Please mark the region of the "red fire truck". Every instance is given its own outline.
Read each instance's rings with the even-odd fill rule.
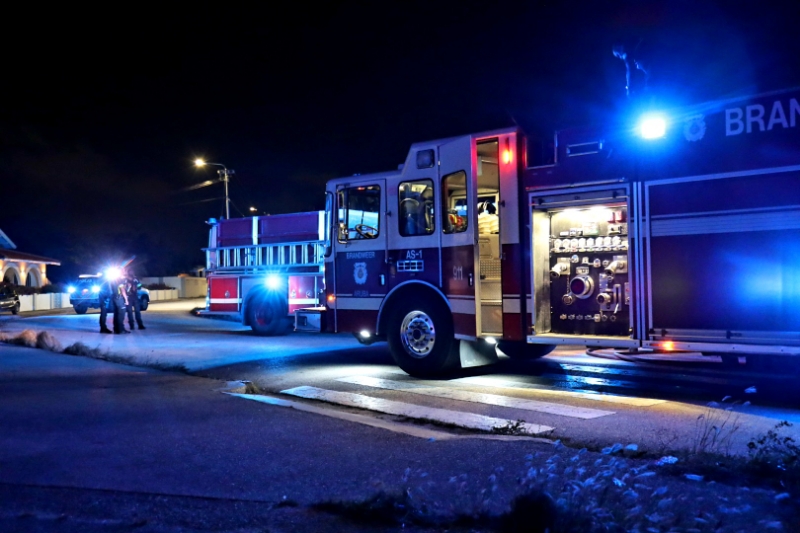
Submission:
[[[210,220],[209,246],[206,250],[208,292],[205,313],[217,315],[232,315],[251,327],[255,333],[263,335],[281,335],[291,330],[294,312],[298,309],[316,307],[323,288],[324,212],[306,212],[271,216],[259,216],[234,219]]]
[[[668,351],[689,350],[731,358],[800,354],[800,150],[798,144],[799,92],[785,91],[755,97],[712,102],[647,120],[641,129],[633,124],[559,132],[545,161],[532,161],[525,136],[517,127],[413,144],[403,165],[397,171],[341,178],[328,182],[326,215],[319,214],[318,252],[324,255],[325,306],[296,313],[300,323],[322,314],[326,331],[354,333],[364,344],[385,339],[397,364],[410,375],[433,376],[456,366],[484,365],[496,358],[496,348],[514,358],[540,357],[561,344]]]

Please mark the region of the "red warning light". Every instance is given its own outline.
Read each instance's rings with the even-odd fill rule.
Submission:
[[[505,148],[502,153],[502,160],[504,164],[508,164],[512,162],[513,158],[513,153],[510,146],[510,142],[509,138],[505,138]]]

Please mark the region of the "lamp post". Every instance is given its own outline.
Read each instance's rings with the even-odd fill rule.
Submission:
[[[194,163],[197,168],[202,167],[207,165],[223,167],[217,171],[221,181],[224,183],[225,193],[225,197],[226,219],[230,219],[230,210],[229,212],[230,203],[228,191],[228,187],[229,177],[235,174],[234,169],[229,169],[224,165],[219,163],[207,162],[205,160],[197,158]]]

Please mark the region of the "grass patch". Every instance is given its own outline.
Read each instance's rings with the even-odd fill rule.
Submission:
[[[263,394],[264,390],[254,383],[250,381],[244,381],[244,394],[259,395]]]
[[[189,374],[189,370],[184,365],[180,364],[167,363],[158,360],[147,358],[143,359],[127,356],[123,356],[112,354],[97,347],[92,348],[81,342],[77,342],[64,348],[63,353],[70,355],[83,356],[115,363],[156,369],[163,371],[169,371]]]
[[[77,342],[64,348],[64,353],[68,355],[77,355],[124,365],[137,366],[170,372],[180,372],[184,374],[189,374],[189,369],[185,366],[180,364],[166,363],[157,359],[132,357],[124,355],[116,355],[100,349],[99,347],[92,348],[81,342]]]
[[[14,336],[6,334],[0,334],[0,342],[17,346],[42,349],[53,352],[59,353],[64,350],[58,340],[46,331],[37,332],[27,329]]]
[[[406,468],[397,487],[389,489],[381,482],[375,482],[376,493],[367,499],[355,501],[327,501],[313,506],[318,510],[338,515],[365,526],[406,526],[509,532],[589,533],[690,531],[696,533],[719,533],[745,531],[793,531],[791,524],[797,523],[796,502],[776,491],[710,482],[695,474],[684,476],[663,475],[669,467],[656,465],[653,461],[628,458],[612,454],[596,454],[583,449],[576,451],[556,442],[551,449],[526,455],[521,470],[515,473],[498,466],[486,477],[470,477],[466,473],[435,481],[421,469]]]
[[[153,358],[138,358],[113,354],[98,347],[91,347],[82,342],[77,342],[65,347],[51,334],[46,331],[35,332],[34,330],[26,329],[16,335],[12,335],[0,333],[0,342],[11,345],[32,348],[36,348],[56,353],[62,353],[68,355],[88,357],[115,363],[156,369],[163,371],[179,372],[188,374],[189,370],[182,364],[167,363]]]

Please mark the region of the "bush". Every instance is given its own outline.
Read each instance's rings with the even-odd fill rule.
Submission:
[[[52,284],[48,284],[42,287],[33,287],[4,283],[0,283],[0,286],[7,286],[12,288],[19,296],[26,295],[60,293],[66,293],[66,286],[60,283]]]
[[[63,293],[67,293],[66,286],[67,285],[60,283],[51,284],[53,283],[42,286],[39,291],[40,294]]]
[[[38,293],[38,288],[17,285],[6,283],[2,283],[1,286],[5,287],[9,287],[18,295],[29,295]]]

